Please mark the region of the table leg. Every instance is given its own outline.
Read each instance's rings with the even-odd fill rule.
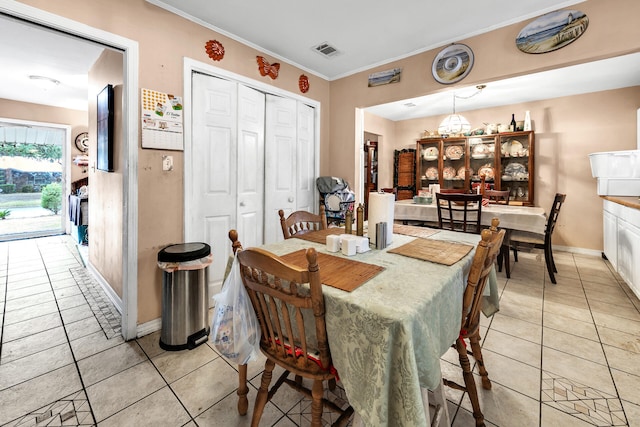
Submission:
[[[237,407],[239,415],[246,415],[248,408],[248,402],[247,395],[249,390],[247,384],[247,365],[238,365],[238,374],[239,384],[237,393],[238,397],[238,402]]]

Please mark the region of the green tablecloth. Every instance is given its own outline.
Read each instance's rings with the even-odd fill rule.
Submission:
[[[428,415],[424,411],[420,387],[434,389],[441,382],[440,358],[459,335],[463,291],[475,248],[459,262],[451,266],[446,266],[374,249],[349,258],[359,261],[384,266],[385,270],[352,292],[345,292],[328,286],[322,287],[325,297],[327,330],[333,361],[351,404],[367,426],[427,426]],[[313,246],[320,252],[326,252],[325,246],[298,239],[291,239],[268,245],[264,248],[280,255]],[[477,245],[481,236],[445,231],[441,231],[431,238]],[[402,235],[393,235],[393,242],[388,249],[399,246],[415,238]],[[494,274],[491,288],[496,288]]]

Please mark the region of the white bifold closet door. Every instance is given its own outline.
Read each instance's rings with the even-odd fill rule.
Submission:
[[[283,240],[283,236],[279,223],[278,211],[282,209],[286,216],[298,209],[316,213],[315,192],[315,121],[313,108],[295,100],[267,94],[266,98],[265,169],[265,244]]]
[[[186,197],[185,220],[189,222],[187,240],[208,242],[211,246],[214,260],[209,270],[210,287],[221,283],[231,249],[228,233],[230,229],[238,230],[240,240],[244,247],[256,246],[283,239],[277,211],[282,209],[289,213],[295,210],[317,211],[315,200],[315,112],[313,108],[293,99],[269,95],[236,82],[198,73],[193,73],[193,89],[191,170],[184,172],[190,175],[191,188]]]

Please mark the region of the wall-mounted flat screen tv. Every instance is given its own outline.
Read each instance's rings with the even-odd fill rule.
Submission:
[[[103,171],[114,172],[114,155],[113,138],[114,116],[114,105],[113,86],[109,84],[97,95],[97,168]]]

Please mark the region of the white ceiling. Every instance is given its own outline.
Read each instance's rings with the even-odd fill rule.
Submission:
[[[369,0],[327,0],[311,2],[296,0],[245,0],[241,2],[201,0],[146,0],[151,3],[198,22],[216,31],[254,47],[278,59],[294,64],[307,71],[329,80],[333,80],[405,57],[446,45],[462,39],[535,17],[548,12],[580,3],[585,0],[484,0],[457,0],[453,2],[438,0],[401,0],[395,1]],[[328,59],[315,52],[313,47],[326,42],[336,48],[341,53]]]
[[[466,11],[453,17],[451,3],[432,0],[404,0],[394,3],[366,0],[328,0],[303,5],[297,0],[280,0],[275,3],[262,0],[244,0],[241,11],[237,2],[212,2],[208,0],[146,0],[264,52],[270,61],[285,61],[321,77],[332,80],[508,25],[524,21],[563,7],[578,7],[583,0],[484,0],[457,0],[454,11]],[[87,109],[87,72],[105,47],[0,16],[0,79],[0,98],[10,99],[83,110]],[[496,82],[489,82],[482,93],[467,100],[457,99],[456,110],[462,111],[636,85],[640,84],[640,53],[589,64]],[[400,120],[449,113],[452,108],[452,91],[431,95],[369,108],[372,113],[393,120]],[[28,79],[28,75],[45,75],[61,81],[60,85],[46,91],[38,88]],[[326,41],[339,50],[340,54],[326,59],[311,48]],[[467,96],[476,89],[455,87],[456,95]],[[417,106],[410,108],[404,105],[410,102]]]
[[[88,71],[103,50],[102,46],[41,27],[28,24],[0,15],[0,82],[0,98],[8,99],[80,110],[87,110],[88,98]],[[52,78],[59,81],[59,85],[45,90],[29,79],[29,75],[38,75]]]

